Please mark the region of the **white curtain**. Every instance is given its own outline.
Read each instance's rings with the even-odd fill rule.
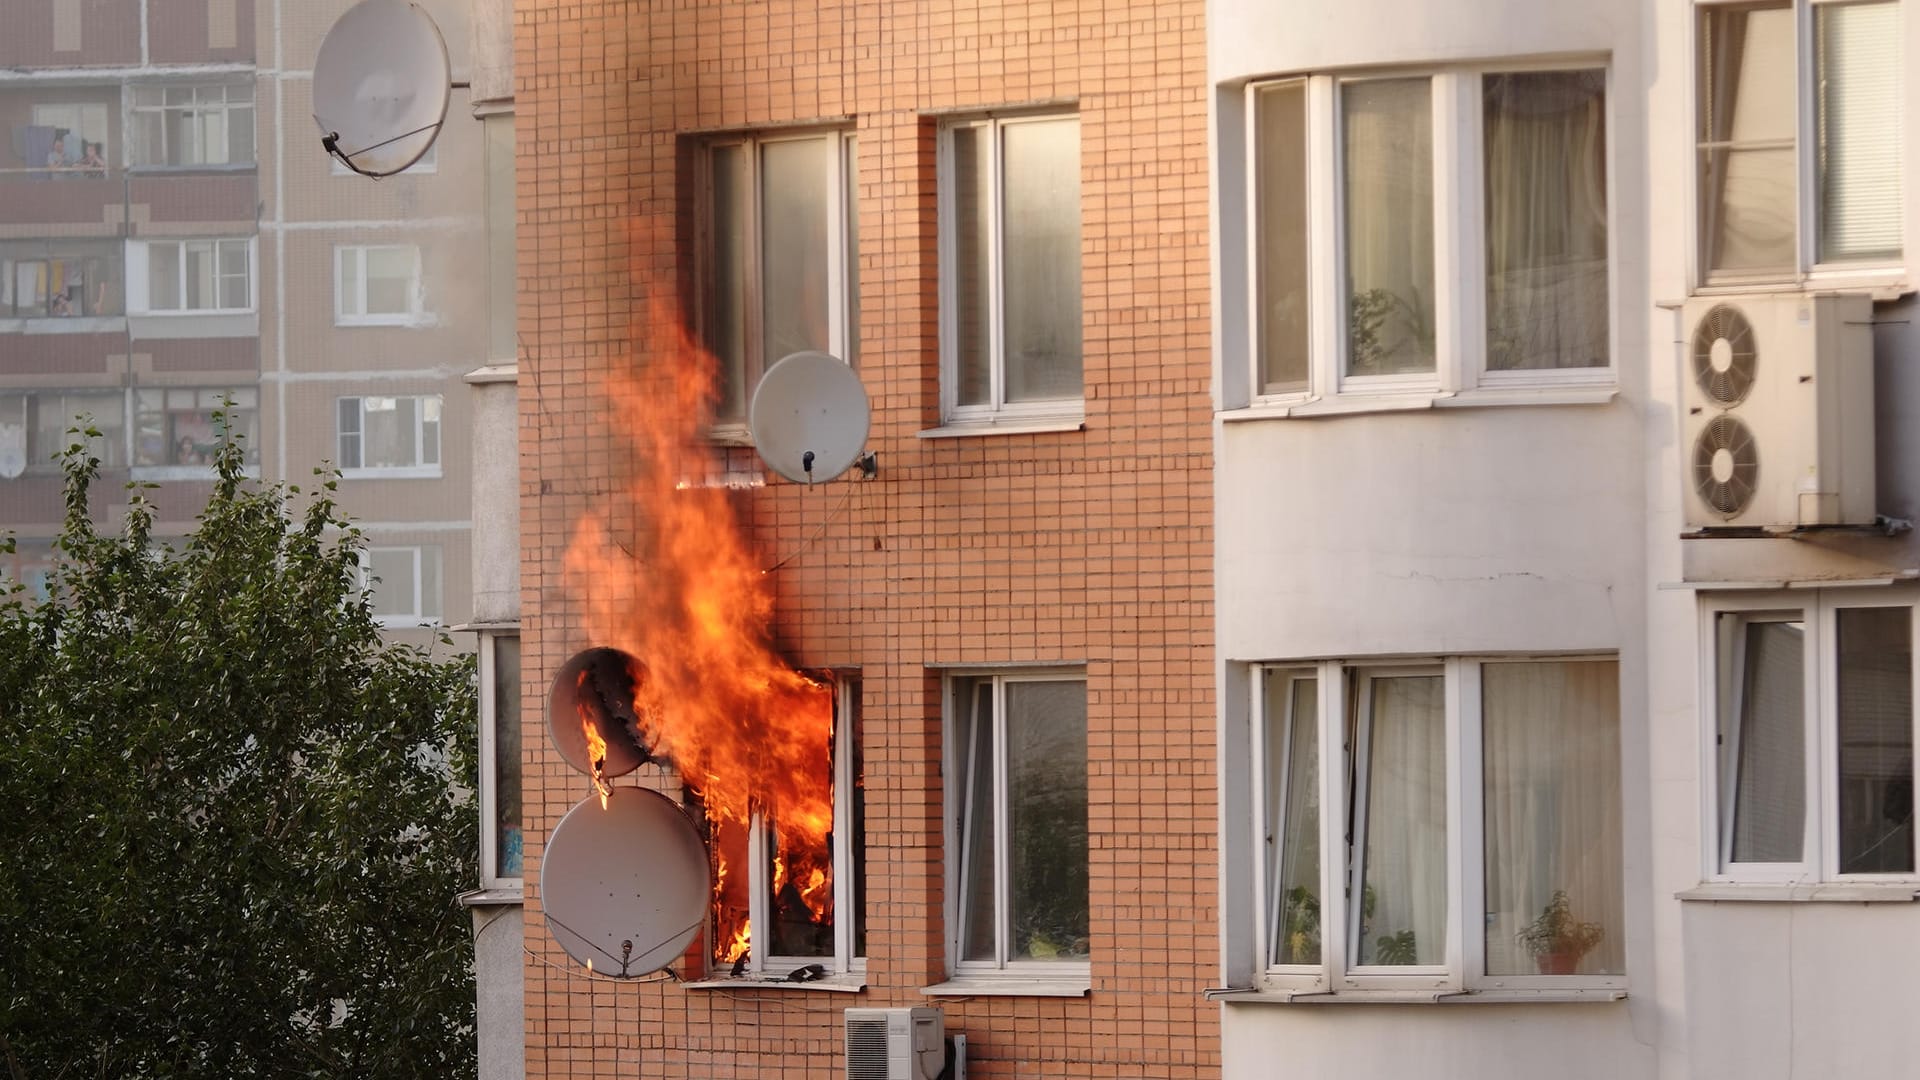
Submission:
[[[1532,73],[1490,74],[1483,77],[1487,264],[1488,368],[1495,370],[1599,367],[1608,364],[1608,294],[1604,73],[1598,70]]]
[[[1447,908],[1447,842],[1445,720],[1441,675],[1370,678],[1368,682],[1370,731],[1362,760],[1368,783],[1365,847],[1356,964],[1442,964],[1445,959]]]
[[[1730,862],[1792,862],[1801,859],[1805,825],[1804,629],[1800,622],[1746,620],[1738,616],[1724,616],[1744,631],[1734,637],[1742,666],[1732,722],[1722,729],[1731,750],[1721,784],[1734,795]]]
[[[1360,81],[1342,86],[1348,322],[1347,371],[1356,376],[1434,371],[1435,361],[1432,116],[1429,78]]]
[[[1519,938],[1564,891],[1572,921],[1598,926],[1601,937],[1576,968],[1581,974],[1618,974],[1624,972],[1618,665],[1613,661],[1549,661],[1482,665],[1486,938],[1486,970],[1493,975],[1539,974],[1535,956]]]

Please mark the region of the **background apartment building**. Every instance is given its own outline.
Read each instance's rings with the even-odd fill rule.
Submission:
[[[210,490],[208,456],[219,435],[212,414],[225,399],[260,476],[306,484],[323,461],[342,468],[341,503],[367,532],[376,608],[396,634],[425,642],[431,625],[464,622],[470,608],[468,407],[461,376],[484,363],[489,349],[482,136],[456,90],[450,122],[427,158],[402,175],[371,184],[325,158],[310,113],[311,64],[322,37],[348,0],[294,4],[230,0],[152,0],[112,4],[11,0],[0,58],[0,318],[0,521],[23,539],[9,572],[31,581],[44,570],[61,512],[58,471],[50,462],[76,412],[92,415],[105,474],[95,511],[110,518],[126,479],[159,481],[161,535],[183,535]],[[428,4],[463,71],[467,5]]]

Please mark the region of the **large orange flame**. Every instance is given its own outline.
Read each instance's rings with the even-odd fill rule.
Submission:
[[[582,518],[564,559],[565,578],[595,642],[623,650],[646,666],[646,699],[637,709],[647,746],[674,765],[708,812],[715,865],[715,959],[730,962],[746,951],[749,940],[747,874],[728,870],[746,862],[751,820],[758,814],[775,857],[771,904],[776,938],[798,918],[816,929],[832,925],[831,879],[833,688],[790,667],[771,645],[772,598],[759,556],[747,541],[728,488],[702,481],[724,470],[724,453],[702,435],[711,420],[714,360],[691,340],[675,307],[656,298],[630,364],[610,375],[605,388],[616,426],[633,441],[634,475],[624,497]],[[609,520],[639,523],[615,537]]]
[[[577,708],[586,742],[593,784],[599,795],[602,808],[606,809],[612,786],[605,777],[604,772],[608,752],[606,742],[593,718],[586,691],[591,673],[583,668],[576,682],[579,692],[577,696]]]

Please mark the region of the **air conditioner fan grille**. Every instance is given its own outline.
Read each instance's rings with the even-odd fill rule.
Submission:
[[[1700,391],[1717,404],[1730,407],[1743,401],[1752,390],[1757,377],[1758,349],[1752,324],[1738,308],[1725,304],[1719,304],[1710,309],[1696,324],[1690,345],[1690,357],[1692,372]]]
[[[1749,428],[1731,415],[1722,414],[1714,417],[1701,430],[1695,441],[1692,458],[1692,477],[1696,491],[1705,503],[1722,516],[1731,518],[1745,511],[1751,503],[1757,489],[1759,458],[1756,442]]]

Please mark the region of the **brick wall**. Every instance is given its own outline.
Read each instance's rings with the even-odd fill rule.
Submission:
[[[839,1077],[842,1008],[927,1003],[919,988],[944,980],[940,665],[1054,660],[1086,663],[1089,707],[1092,994],[1085,998],[991,997],[943,1001],[949,1029],[967,1033],[972,1077],[1210,1077],[1218,1074],[1217,1009],[1200,996],[1217,972],[1208,302],[1203,3],[641,3],[516,0],[515,27],[519,177],[520,371],[528,857],[528,1076]],[[754,989],[720,992],[587,979],[542,928],[537,883],[542,839],[587,786],[553,751],[545,731],[545,689],[560,665],[591,642],[560,562],[580,516],[613,507],[632,458],[598,391],[606,372],[631,363],[650,288],[687,288],[687,132],[846,118],[858,134],[860,372],[872,399],[879,479],[810,490],[778,481],[740,497],[742,516],[769,564],[827,522],[817,541],[775,575],[778,644],[795,665],[860,670],[867,799],[866,993]],[[937,112],[1044,101],[1076,101],[1080,119],[1086,427],[1076,432],[927,440],[916,436],[939,420],[934,140]],[[751,469],[751,451],[713,449],[708,454]]]

